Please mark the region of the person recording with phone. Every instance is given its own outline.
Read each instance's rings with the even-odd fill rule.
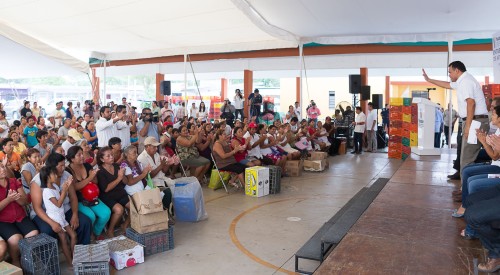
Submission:
[[[152,112],[150,108],[144,108],[141,115],[140,119],[136,126],[139,134],[139,146],[138,151],[140,155],[144,149],[144,140],[148,137],[154,137],[158,140],[160,140],[159,132],[163,132],[163,127],[159,120],[159,117],[154,117]]]

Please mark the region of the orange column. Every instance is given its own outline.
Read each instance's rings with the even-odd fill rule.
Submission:
[[[489,76],[485,76],[485,85],[488,85],[489,83]]]
[[[248,102],[247,101],[248,97],[253,91],[253,71],[249,70],[244,70],[244,88],[243,86],[244,92],[245,103],[244,106],[244,114],[248,117],[250,117],[249,110]]]
[[[390,76],[386,76],[385,79],[385,104],[389,104],[390,102]]]
[[[99,102],[100,97],[99,93],[100,85],[100,81],[99,77],[96,76],[96,72],[94,68],[92,70],[92,99],[94,103],[98,104]]]
[[[301,103],[300,92],[301,88],[300,86],[301,80],[300,82],[300,77],[296,77],[296,102],[299,102],[299,105],[302,106]]]
[[[156,75],[156,99],[157,101],[164,100],[164,96],[161,92],[161,82],[164,81],[164,74],[158,73]]]
[[[364,86],[368,85],[368,69],[366,68],[360,68],[361,81],[361,85]],[[368,102],[371,100],[360,100],[360,106],[365,114],[367,114],[367,110]],[[361,95],[360,96],[361,98]]]
[[[228,97],[228,80],[224,78],[221,78],[221,99],[223,100]]]

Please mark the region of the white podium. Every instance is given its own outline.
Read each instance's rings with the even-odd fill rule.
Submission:
[[[412,147],[412,152],[418,155],[441,155],[441,148],[434,148],[434,136],[436,108],[438,107],[438,105],[425,98],[413,98],[412,102],[418,104],[418,146]]]

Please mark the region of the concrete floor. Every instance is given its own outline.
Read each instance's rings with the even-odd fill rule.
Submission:
[[[231,190],[229,195],[222,190],[214,191],[205,187],[203,188],[206,207],[209,216],[207,220],[196,223],[177,223],[174,230],[175,248],[170,251],[146,257],[145,263],[113,273],[120,274],[152,274],[156,273],[183,274],[294,274],[294,254],[304,243],[354,195],[362,188],[370,184],[379,177],[391,178],[402,164],[401,160],[388,159],[386,153],[365,153],[361,155],[348,155],[329,157],[330,169],[318,173],[306,172],[300,177],[287,177],[282,179],[282,188],[280,194],[257,198],[245,196],[243,191]],[[317,263],[310,263],[313,268]]]

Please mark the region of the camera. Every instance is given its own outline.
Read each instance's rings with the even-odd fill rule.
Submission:
[[[89,105],[92,106],[96,104],[92,101],[94,100],[85,100],[85,102],[84,103]]]

